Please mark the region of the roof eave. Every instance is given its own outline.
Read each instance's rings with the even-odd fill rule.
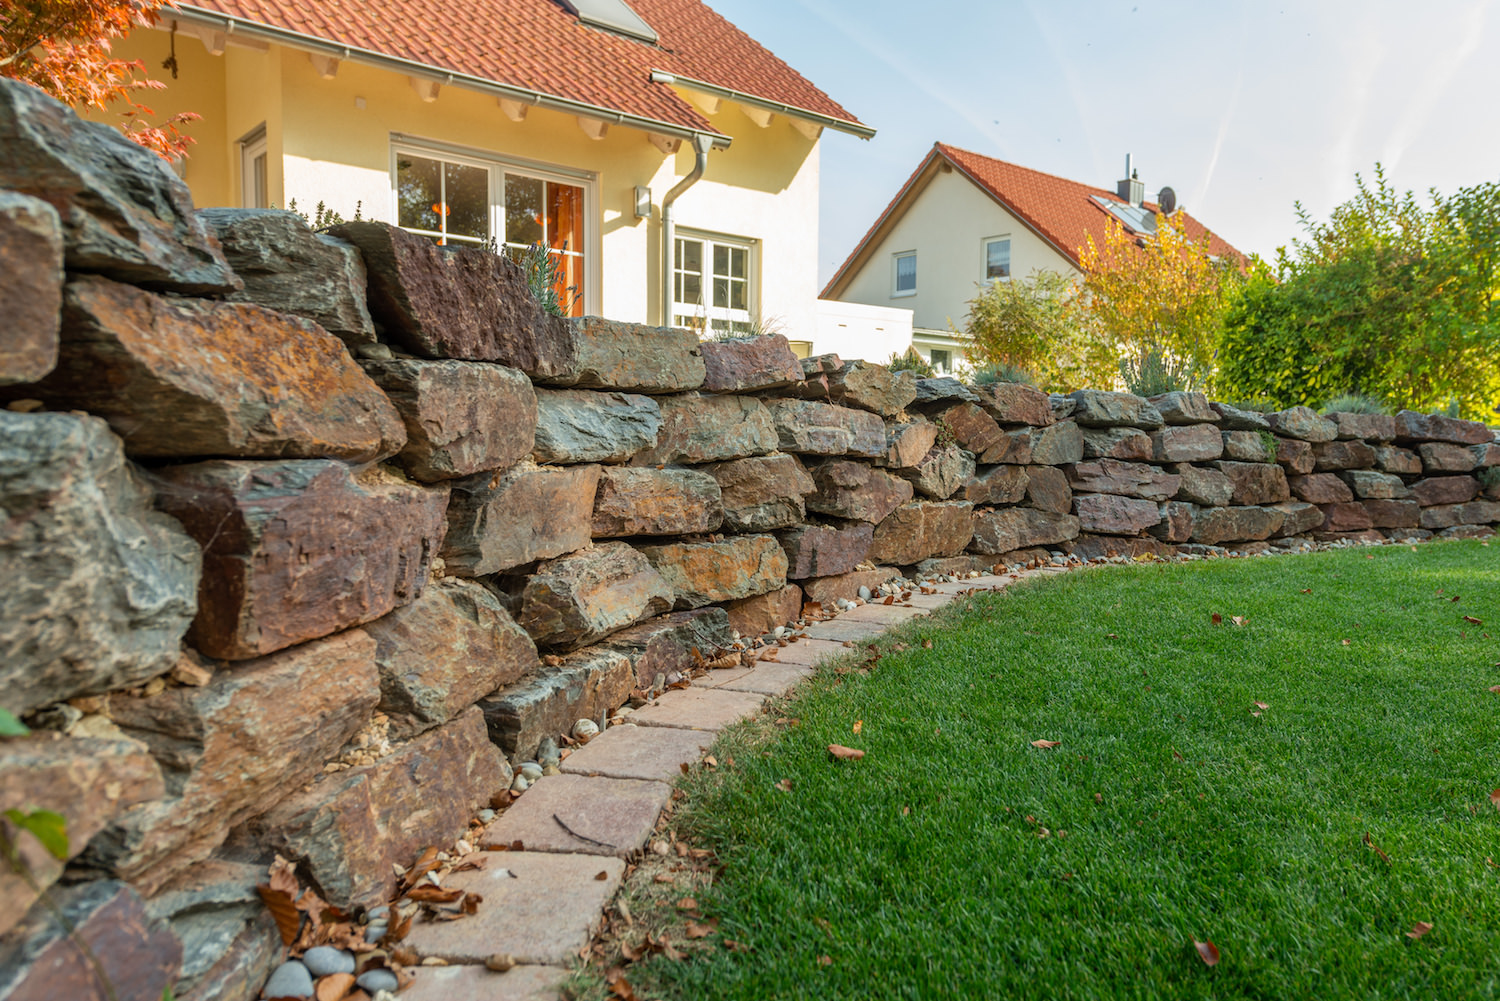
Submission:
[[[612,124],[690,141],[697,135],[710,135],[716,148],[729,148],[733,138],[711,129],[696,129],[552,94],[511,85],[434,65],[331,41],[288,29],[232,17],[185,4],[171,10],[174,19],[293,48],[408,74],[436,78],[442,82],[553,111],[592,118]]]
[[[651,76],[652,81],[672,86],[676,86],[792,117],[868,140],[876,136],[876,130],[856,121],[843,119],[782,102],[776,101],[665,70],[653,70]]]

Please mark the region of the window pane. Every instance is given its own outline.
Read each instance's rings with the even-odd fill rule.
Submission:
[[[713,250],[713,271],[715,276],[727,276],[729,272],[729,247],[715,244]]]
[[[417,156],[403,155],[397,158],[398,225],[402,227],[435,231],[440,228],[438,212],[441,195],[441,162]]]
[[[730,298],[729,307],[740,310],[747,309],[747,283],[743,281],[731,280],[730,285]]]
[[[267,153],[261,153],[254,157],[253,166],[253,180],[256,204],[252,207],[259,208],[269,208],[268,163]]]
[[[505,174],[505,242],[527,246],[543,242],[543,210],[544,184],[543,180],[511,174]]]
[[[566,249],[576,252],[584,251],[583,230],[583,190],[579,187],[547,182],[547,232],[550,248],[556,250]]]
[[[732,248],[730,258],[730,275],[735,278],[745,278],[748,253],[744,248]]]
[[[702,269],[702,243],[698,241],[678,241],[680,266],[683,270],[701,273]]]
[[[460,236],[482,239],[489,237],[489,180],[488,169],[452,163],[444,163],[446,186],[446,232]]]
[[[900,292],[915,291],[916,287],[916,254],[902,255],[896,259],[896,291]]]
[[[1010,277],[1010,241],[1007,239],[990,241],[986,246],[986,278]]]
[[[730,281],[726,278],[718,278],[716,277],[713,282],[713,306],[719,308],[727,307],[729,303],[729,287]]]

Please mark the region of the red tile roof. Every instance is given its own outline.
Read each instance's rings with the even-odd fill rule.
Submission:
[[[716,132],[692,105],[684,100],[668,85],[651,82],[651,70],[661,70],[858,125],[857,119],[801,75],[698,0],[631,0],[631,6],[659,34],[656,46],[585,25],[554,0],[190,0],[180,6],[184,12],[203,11],[307,35],[320,40],[417,62],[438,70],[465,74],[697,131]]]
[[[919,182],[936,159],[945,160],[1020,219],[1074,265],[1079,266],[1080,251],[1089,236],[1101,247],[1108,221],[1115,218],[1094,200],[1095,196],[1124,205],[1114,190],[1095,187],[985,156],[938,142],[892,200],[821,293],[829,298],[884,227],[906,208],[905,203],[921,192]],[[1196,241],[1209,232],[1211,252],[1217,255],[1245,258],[1241,253],[1184,211],[1187,234]],[[1142,204],[1153,212],[1159,207],[1150,201]]]

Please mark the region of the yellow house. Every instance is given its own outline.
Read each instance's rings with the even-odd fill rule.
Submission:
[[[191,110],[203,116],[184,130],[197,141],[180,168],[199,205],[316,208],[395,223],[444,243],[493,243],[516,252],[541,242],[557,259],[577,295],[571,311],[630,321],[692,326],[711,334],[777,327],[794,341],[810,341],[815,322],[820,137],[826,128],[869,139],[874,133],[814,85],[697,0],[465,0],[200,0],[165,9],[155,29],[137,31],[115,47],[118,55],[142,60],[167,87],[148,101],[160,116]]]

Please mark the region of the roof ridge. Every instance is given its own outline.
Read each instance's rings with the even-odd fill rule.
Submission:
[[[939,141],[934,145],[950,150],[1035,175],[1089,189],[1089,191],[1105,195],[1116,201],[1123,201],[1117,193],[1106,188],[1098,187],[1060,175],[1040,170],[957,146]]]

